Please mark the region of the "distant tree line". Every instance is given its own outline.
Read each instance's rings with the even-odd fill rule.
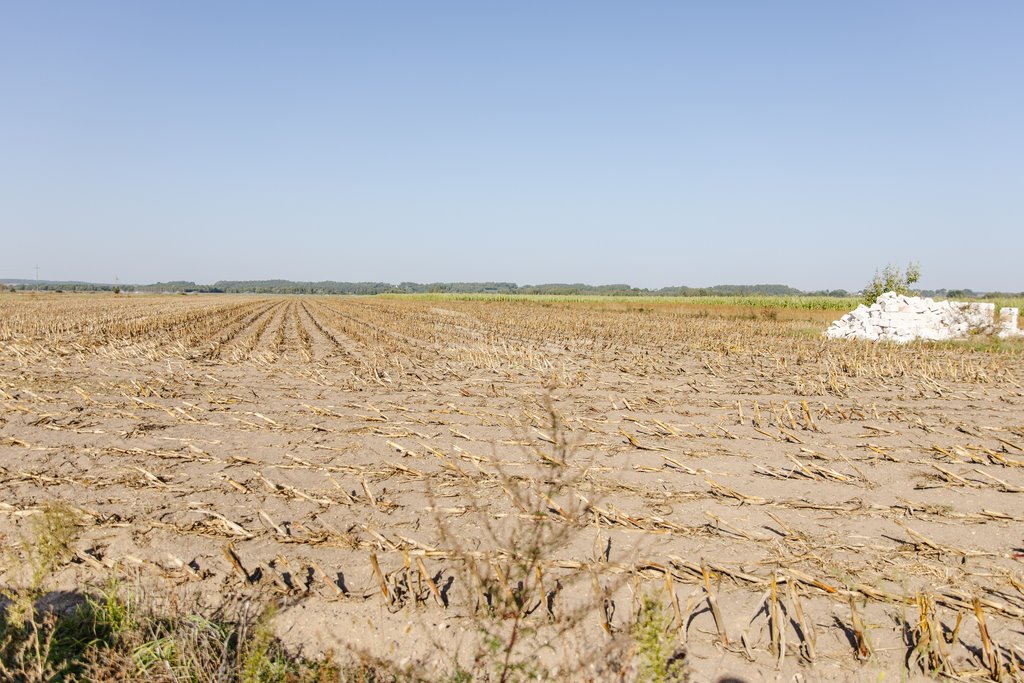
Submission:
[[[169,282],[135,287],[141,291],[202,292],[366,295],[393,293],[511,294],[642,296],[681,296],[804,295],[802,291],[788,286],[772,284],[758,285],[719,285],[702,289],[682,286],[657,289],[638,288],[625,284],[592,285],[581,283],[553,283],[533,285],[521,285],[511,282],[442,282],[426,283],[402,282],[396,285],[384,282],[338,282],[334,281],[302,282],[283,280],[260,280],[256,281],[219,281],[211,285],[197,285],[191,282]],[[845,290],[834,290],[834,296],[847,296]]]
[[[113,291],[126,286],[95,283],[75,282],[25,281],[0,281],[0,290],[5,289],[12,291],[28,290],[58,292],[80,292]],[[133,287],[128,284],[128,288]]]
[[[382,282],[295,281],[276,279],[270,280],[219,281],[208,286],[190,281],[172,281],[141,285],[21,280],[0,280],[0,286],[13,290],[68,291],[111,291],[161,293],[246,293],[269,294],[368,295],[395,293],[509,294],[564,295],[653,296],[813,296],[847,297],[856,295],[843,289],[804,291],[781,284],[719,285],[708,287],[677,286],[654,289],[632,287],[627,284],[592,285],[580,283],[553,283],[522,286],[512,282],[444,282],[426,283],[404,282],[397,284]],[[985,297],[1024,297],[1024,292],[976,292],[970,289],[923,290],[920,295],[937,298],[966,299]]]

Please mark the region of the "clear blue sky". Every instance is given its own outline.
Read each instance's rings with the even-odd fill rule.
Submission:
[[[885,262],[921,261],[924,286],[1024,291],[1024,1],[699,2],[137,2],[6,2],[0,15],[0,277],[39,277],[107,281],[254,279],[628,283],[637,286],[780,282],[803,288],[858,288]]]

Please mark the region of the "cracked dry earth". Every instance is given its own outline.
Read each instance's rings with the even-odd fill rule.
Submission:
[[[633,675],[637,653],[629,635],[643,596],[662,604],[691,680],[903,680],[942,674],[951,680],[1022,680],[1024,673],[1024,374],[1020,347],[996,354],[952,346],[891,346],[820,339],[834,312],[775,311],[675,304],[372,298],[20,296],[0,298],[0,535],[16,557],[33,513],[48,501],[65,501],[81,512],[84,527],[74,560],[53,576],[53,590],[86,591],[115,573],[211,604],[230,595],[256,595],[279,602],[275,625],[282,640],[305,651],[370,656],[425,674],[481,666],[481,635],[519,629],[513,654],[555,678],[610,680]]]

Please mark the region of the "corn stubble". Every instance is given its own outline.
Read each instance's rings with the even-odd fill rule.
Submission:
[[[220,680],[700,680],[770,671],[812,677],[925,675],[950,680],[1024,681],[1024,536],[1024,346],[827,343],[819,337],[835,311],[679,302],[411,298],[31,296],[0,296],[0,485],[0,531],[9,542],[3,568],[9,599],[3,667],[24,680],[56,680],[102,662],[114,679],[120,650],[68,664],[43,652],[69,611],[51,607],[58,592],[133,605],[126,577],[181,616],[177,595],[192,595],[192,638],[233,653]],[[134,645],[123,666],[165,671],[174,658],[150,632],[121,638]],[[225,606],[245,603],[247,612],[225,620]]]

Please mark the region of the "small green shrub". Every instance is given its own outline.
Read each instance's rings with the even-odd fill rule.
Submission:
[[[904,272],[893,264],[889,264],[880,272],[876,269],[874,276],[863,291],[863,302],[867,305],[871,305],[883,294],[890,291],[903,295],[916,295],[916,291],[912,290],[912,286],[920,279],[920,265],[911,261]]]
[[[195,605],[173,610],[156,610],[138,586],[127,590],[113,575],[104,588],[79,597],[79,604],[70,609],[45,606],[48,579],[71,558],[79,531],[78,513],[64,503],[46,505],[40,514],[33,516],[20,551],[6,553],[6,564],[23,569],[2,593],[9,603],[0,613],[0,679],[6,683],[51,683],[135,681],[262,683],[325,683],[341,679],[342,671],[327,657],[310,659],[287,650],[273,634],[270,622],[274,611],[251,609],[260,600],[229,601],[228,607],[211,614]],[[357,669],[354,680],[381,680],[373,669]]]

